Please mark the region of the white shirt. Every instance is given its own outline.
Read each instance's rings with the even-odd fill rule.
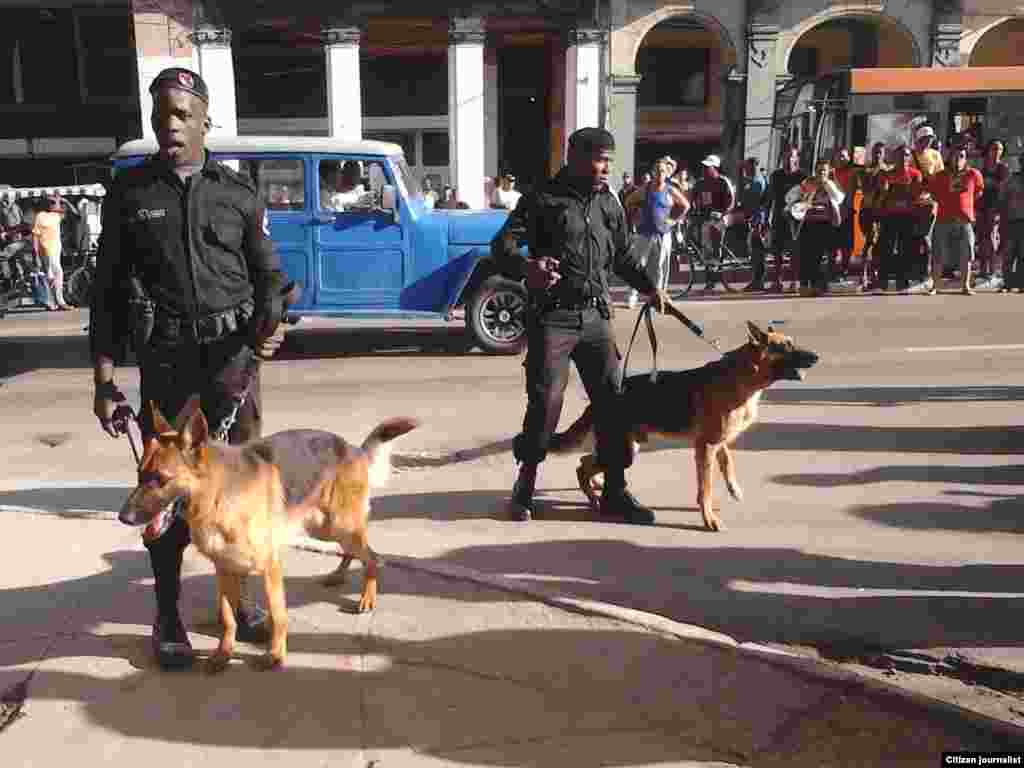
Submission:
[[[492,203],[495,207],[509,210],[513,210],[521,197],[521,193],[514,189],[504,190],[499,186],[494,191],[492,198]]]

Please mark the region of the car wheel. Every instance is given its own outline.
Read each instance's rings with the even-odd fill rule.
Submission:
[[[523,284],[494,274],[482,282],[467,303],[465,316],[467,327],[475,342],[488,354],[517,354],[524,348],[526,341],[526,311],[527,295]]]

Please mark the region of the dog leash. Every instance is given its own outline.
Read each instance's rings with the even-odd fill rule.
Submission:
[[[651,383],[656,382],[658,373],[657,356],[658,345],[652,316],[654,308],[652,301],[647,301],[642,308],[633,329],[619,378],[618,389],[621,394],[628,371],[629,358],[642,321],[646,324],[649,340],[652,350],[653,366],[650,376]],[[670,301],[665,301],[664,306],[664,311],[682,322],[693,334],[713,347],[721,355],[720,341],[716,338],[708,339],[705,335],[703,328],[691,320]]]

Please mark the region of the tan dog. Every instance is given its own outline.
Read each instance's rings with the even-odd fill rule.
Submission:
[[[796,347],[789,337],[769,327],[767,333],[748,321],[749,342],[698,369],[661,372],[653,383],[647,373],[626,377],[618,405],[636,456],[639,446],[653,437],[673,439],[688,438],[694,442],[697,471],[697,501],[706,527],[713,532],[723,528],[721,519],[712,506],[712,467],[716,458],[730,494],[737,500],[742,499],[730,446],[757,419],[759,401],[765,388],[782,379],[803,380],[803,370],[817,364],[818,354]],[[589,406],[568,430],[553,436],[550,450],[554,453],[567,453],[581,448],[593,431],[593,409]],[[599,507],[598,491],[602,484],[595,478],[604,472],[594,451],[582,458],[577,470],[578,483],[596,513]]]
[[[223,627],[222,640],[207,666],[208,672],[222,672],[233,654],[236,630],[236,618],[243,574],[263,574],[272,628],[269,650],[262,662],[266,669],[284,664],[286,656],[287,617],[280,551],[295,532],[339,544],[344,554],[340,566],[326,578],[327,585],[342,583],[353,557],[363,561],[366,570],[359,611],[372,610],[376,605],[378,561],[367,540],[370,488],[385,485],[390,470],[390,442],[418,426],[416,420],[395,418],[375,427],[360,448],[329,432],[310,430],[285,431],[235,447],[209,441],[207,422],[196,398],[191,398],[172,427],[153,405],[153,422],[157,435],[146,442],[137,485],[123,506],[118,518],[128,525],[146,525],[171,508],[176,499],[184,499],[183,513],[195,545],[216,566],[219,614]]]

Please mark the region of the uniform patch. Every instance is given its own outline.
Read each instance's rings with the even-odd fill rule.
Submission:
[[[145,221],[167,217],[167,209],[138,209],[135,215],[135,219],[138,221]]]

